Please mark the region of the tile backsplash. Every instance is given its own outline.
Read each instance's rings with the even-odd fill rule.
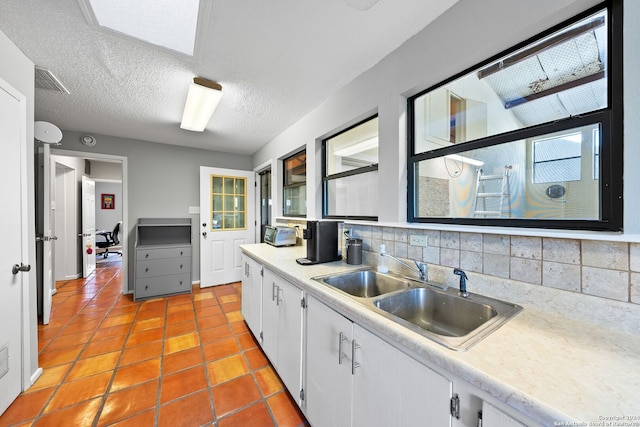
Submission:
[[[375,265],[380,244],[385,244],[387,252],[397,257],[418,260],[443,267],[460,268],[467,271],[505,279],[634,304],[640,304],[640,243],[634,243],[488,234],[464,232],[411,229],[365,225],[346,224],[354,237],[362,238],[365,264]],[[425,246],[412,245],[410,236],[425,236]]]

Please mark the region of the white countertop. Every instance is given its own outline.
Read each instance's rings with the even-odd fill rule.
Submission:
[[[448,349],[372,311],[345,295],[309,279],[313,277],[366,267],[349,265],[341,261],[309,266],[298,265],[294,259],[306,256],[305,247],[276,248],[265,244],[242,245],[244,252],[350,318],[412,354],[462,379],[515,409],[545,425],[553,426],[555,422],[570,421],[602,426],[603,417],[632,417],[616,421],[632,423],[608,425],[640,425],[640,337],[575,320],[554,311],[550,303],[549,311],[517,302],[525,307],[521,313],[468,350],[463,352]]]

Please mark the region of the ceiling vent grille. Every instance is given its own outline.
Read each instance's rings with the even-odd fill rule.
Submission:
[[[48,70],[36,66],[35,73],[35,87],[43,89],[57,91],[55,92],[70,94],[70,93],[60,81]]]

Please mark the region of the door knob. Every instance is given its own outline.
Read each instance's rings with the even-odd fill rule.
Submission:
[[[207,236],[207,232],[202,232],[202,236],[206,237]]]
[[[29,264],[25,265],[21,263],[19,264],[14,264],[12,268],[12,274],[16,275],[19,272],[26,272],[30,271],[31,267]]]

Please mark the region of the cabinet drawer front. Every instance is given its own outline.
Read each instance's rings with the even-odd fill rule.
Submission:
[[[172,258],[187,257],[191,257],[191,247],[185,246],[179,247],[160,248],[152,249],[137,249],[136,253],[136,257],[138,261],[142,260],[163,259]]]
[[[136,265],[136,277],[139,278],[153,277],[186,273],[190,273],[190,259],[186,258],[175,258],[173,259],[161,259],[138,261]]]
[[[185,292],[190,292],[191,288],[191,284],[190,273],[182,274],[150,278],[140,279],[136,281],[135,290],[135,295],[136,299]]]

